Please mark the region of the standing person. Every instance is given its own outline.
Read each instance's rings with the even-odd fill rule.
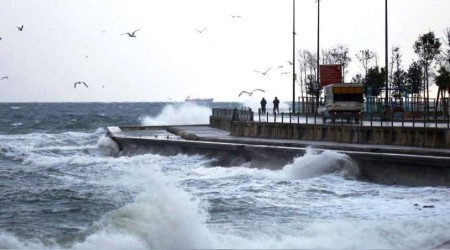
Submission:
[[[266,106],[267,102],[264,97],[263,97],[260,103],[261,105],[261,110],[262,114],[265,114],[266,112]]]
[[[279,113],[279,102],[280,102],[277,98],[276,96],[275,99],[273,101],[273,112],[275,116],[277,113]]]

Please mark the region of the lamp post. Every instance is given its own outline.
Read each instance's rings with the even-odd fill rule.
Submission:
[[[317,74],[316,78],[317,84],[319,84],[320,78],[320,61],[319,63],[320,57],[320,0],[317,0],[318,7],[318,11],[317,28],[317,71],[316,75]],[[317,94],[316,101],[317,102],[315,107],[317,110],[318,106],[319,96]]]
[[[317,28],[317,81],[318,83],[320,79],[319,72],[320,72],[319,70],[320,62],[319,64],[320,56],[319,58],[320,48],[320,0],[317,0],[318,6],[318,11]]]
[[[295,65],[295,38],[296,34],[295,29],[295,0],[293,0],[293,56],[292,61],[293,71],[292,75],[293,77],[293,81],[292,104],[292,110],[294,114],[296,112],[295,103],[295,84],[296,80]]]
[[[389,1],[385,0],[385,105],[388,105],[388,75],[389,77],[388,72],[388,2]]]

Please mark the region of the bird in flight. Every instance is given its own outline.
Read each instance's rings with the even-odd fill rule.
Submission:
[[[254,90],[250,92],[246,91],[242,91],[239,95],[239,97],[243,94],[248,94],[249,96],[253,96],[251,95],[256,91],[266,92],[264,90],[260,89],[254,89]]]
[[[290,61],[287,61],[289,64],[290,65],[292,66],[294,64]]]
[[[201,34],[202,33],[206,30],[206,27],[200,30],[197,29],[196,31]]]
[[[266,75],[268,72],[272,67],[269,68],[264,72],[259,71],[255,70],[253,71],[261,74],[264,76],[266,76]]]
[[[88,88],[88,86],[85,82],[81,81],[76,82],[74,83],[74,87],[75,89],[78,84],[83,84],[84,86]]]
[[[121,36],[124,35],[128,35],[130,37],[136,38],[136,37],[135,33],[140,30],[138,29],[136,30],[131,33],[128,32],[126,33],[121,34]]]
[[[9,79],[9,77],[7,76],[5,76],[0,79],[2,80]]]
[[[17,27],[19,31],[23,31],[24,26],[23,25],[19,27]]]
[[[241,16],[237,15],[230,15],[231,18],[241,18]]]

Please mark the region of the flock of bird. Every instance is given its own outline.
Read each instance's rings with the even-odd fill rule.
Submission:
[[[246,95],[251,96],[254,95],[252,94],[259,91],[260,92],[266,92],[262,89],[255,89],[252,91],[241,91],[239,95],[239,97],[244,94],[248,94]],[[264,71],[254,70],[253,71],[262,75],[262,76],[266,76],[268,73],[272,68],[273,67],[270,67]],[[196,29],[196,31],[200,34],[201,34],[207,30],[207,27],[205,27],[201,29]],[[231,18],[241,18],[241,16],[239,15],[230,15]],[[281,75],[290,74],[290,72],[281,72]],[[281,69],[285,66],[281,65],[277,67],[277,69]],[[288,61],[287,61],[291,66],[292,64],[292,62]]]
[[[248,96],[252,96],[253,93],[257,91],[264,92],[265,92],[264,90],[260,89],[254,89],[254,90],[250,92],[248,91],[241,91],[239,95],[239,97],[243,94],[247,94]],[[270,67],[265,70],[262,71],[258,70],[252,70],[255,72],[262,75],[262,76],[266,76],[269,72],[270,71],[271,71],[273,67]],[[280,75],[284,75],[291,74],[291,72],[284,71],[280,73],[282,74]],[[281,65],[276,68],[279,70],[280,70],[284,68],[284,65]],[[290,61],[285,61],[291,66],[294,64]]]
[[[239,95],[239,98],[242,94],[246,94],[251,97],[253,93],[258,91],[262,92],[266,92],[264,90],[260,89],[255,89],[252,91],[241,91]],[[128,37],[132,38],[136,38],[136,32],[140,31],[140,29],[137,29],[132,32],[128,32],[120,34],[120,36],[128,35]],[[265,77],[268,73],[273,67],[270,67],[263,71],[255,70],[253,71],[260,74]],[[89,86],[83,81],[78,81],[73,84],[74,88],[75,88],[79,85],[83,85],[87,88],[89,88]],[[201,34],[206,31],[207,27],[205,27],[201,29],[196,29],[196,31],[200,34]],[[24,25],[20,25],[22,26],[17,26],[18,31],[20,31],[20,32],[24,30]],[[241,18],[241,16],[237,15],[230,15],[231,18]],[[0,78],[2,79],[0,80],[6,80],[10,78],[8,76],[4,76]],[[281,72],[281,75],[288,74],[290,74],[290,72]],[[277,69],[281,69],[285,66],[281,65],[277,67]],[[291,66],[293,62],[288,61],[287,61]],[[0,40],[2,40],[2,37],[0,37]],[[85,57],[88,58],[88,56]],[[101,31],[104,32],[106,31]]]
[[[128,35],[129,37],[136,38],[136,32],[140,30],[138,29],[134,31],[130,33],[131,32],[124,33],[120,35]],[[89,88],[87,84],[83,81],[78,81],[74,83],[74,88],[78,87],[76,86],[81,84],[83,85],[87,88]],[[24,27],[24,25],[20,25],[22,26],[17,26],[18,31],[23,31]],[[0,80],[7,80],[10,78],[7,76],[2,76]],[[0,40],[2,40],[2,37],[0,37]],[[88,56],[85,57],[88,58]],[[104,87],[104,86],[105,85],[101,86]],[[106,31],[101,31],[104,32]]]
[[[19,31],[23,31],[24,25],[20,25],[22,26],[18,26],[17,28]],[[0,79],[2,80],[6,80],[10,78],[8,76],[4,76]],[[2,37],[0,37],[0,40],[2,40]]]

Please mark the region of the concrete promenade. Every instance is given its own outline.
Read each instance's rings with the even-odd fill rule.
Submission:
[[[377,183],[393,185],[426,186],[450,186],[450,150],[445,149],[385,145],[343,143],[327,141],[287,139],[273,139],[256,137],[236,136],[231,136],[230,132],[207,125],[184,125],[182,126],[126,127],[108,127],[108,136],[118,143],[123,154],[127,155],[151,152],[163,155],[174,155],[179,153],[194,154],[204,154],[217,160],[216,164],[223,166],[235,166],[245,163],[250,163],[251,167],[278,169],[291,162],[296,157],[304,155],[309,147],[317,151],[332,150],[348,155],[358,164],[361,174],[361,179]]]

